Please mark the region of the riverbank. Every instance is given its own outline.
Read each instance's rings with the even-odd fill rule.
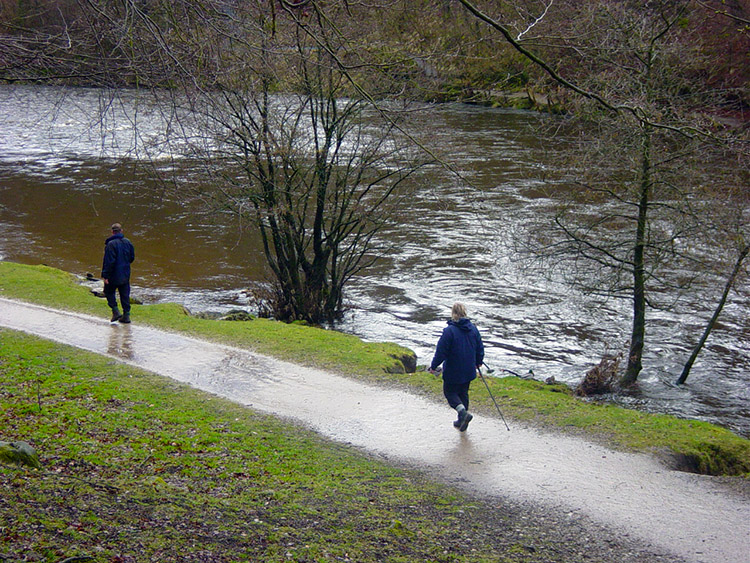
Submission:
[[[681,560],[624,534],[592,523],[586,517],[500,499],[468,494],[465,490],[440,484],[417,471],[389,463],[238,404],[108,358],[0,328],[0,439],[26,440],[37,449],[41,470],[0,464],[0,482],[4,501],[0,506],[0,560],[58,562],[73,556],[81,561],[162,562],[296,561],[587,562],[673,563]]]
[[[506,416],[542,427],[585,437],[622,450],[647,452],[660,456],[670,467],[714,475],[746,475],[750,470],[750,442],[714,425],[662,415],[653,415],[609,405],[592,404],[573,397],[567,387],[508,377],[488,379],[490,389]],[[411,373],[391,373],[405,370],[403,358],[410,357],[408,349],[389,343],[366,343],[352,336],[302,325],[288,325],[262,319],[247,322],[207,320],[193,317],[177,305],[135,306],[133,317],[136,322],[253,350],[300,364],[329,370],[366,381],[398,387],[432,397],[440,397],[440,382],[422,370]],[[0,262],[0,296],[105,317],[109,314],[105,301],[95,297],[70,274],[51,268]],[[492,399],[483,386],[475,385],[472,397],[475,410],[487,416],[497,416]]]

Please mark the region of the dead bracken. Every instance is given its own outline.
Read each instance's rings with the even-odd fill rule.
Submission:
[[[615,390],[619,374],[619,367],[622,356],[622,353],[617,355],[605,355],[602,359],[599,364],[590,369],[575,389],[576,396],[585,396],[600,395],[610,393]]]

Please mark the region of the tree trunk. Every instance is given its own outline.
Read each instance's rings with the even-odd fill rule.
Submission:
[[[645,340],[645,319],[646,305],[645,282],[645,253],[647,222],[651,188],[651,132],[649,127],[645,126],[643,134],[642,163],[640,190],[640,196],[638,206],[638,215],[633,262],[633,319],[630,346],[626,371],[620,381],[620,385],[627,386],[635,383],[642,368],[642,357]]]
[[[721,298],[699,341],[694,348],[679,377],[675,384],[684,384],[697,357],[701,351],[717,321],[722,311],[732,287],[741,268],[742,263],[750,251],[750,244],[743,249],[738,257],[733,270],[726,284]]]

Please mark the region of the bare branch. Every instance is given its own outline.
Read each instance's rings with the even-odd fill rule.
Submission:
[[[536,18],[536,20],[532,23],[523,31],[518,34],[515,40],[519,42],[524,38],[522,37],[529,32],[544,19],[552,5],[554,4],[554,0],[549,0],[549,2],[546,6],[542,14]]]

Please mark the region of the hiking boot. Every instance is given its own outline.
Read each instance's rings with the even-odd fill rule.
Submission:
[[[453,420],[453,425],[455,428],[459,428],[461,425],[462,421],[460,418],[454,421]]]
[[[473,415],[467,411],[465,411],[464,415],[462,418],[458,427],[459,431],[463,432],[467,429],[469,422],[473,419]]]
[[[119,318],[119,322],[122,323],[126,324],[131,323],[129,313],[125,313]]]
[[[113,308],[112,311],[112,316],[110,320],[110,322],[114,323],[121,319],[122,315],[119,310],[118,308]]]

